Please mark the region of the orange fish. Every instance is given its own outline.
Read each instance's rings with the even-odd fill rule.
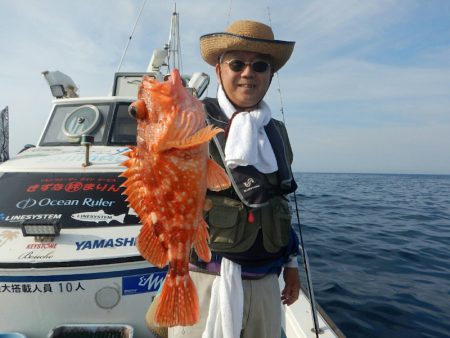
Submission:
[[[207,188],[216,191],[230,187],[230,182],[223,168],[208,157],[208,141],[222,130],[205,124],[205,113],[202,103],[191,95],[183,85],[179,72],[175,68],[167,81],[161,82],[145,76],[138,90],[138,100],[131,104],[130,112],[137,120],[137,145],[126,154],[129,158],[122,164],[128,168],[121,175],[127,179],[123,184],[128,202],[138,215],[142,225],[137,241],[137,247],[143,257],[153,264],[161,268],[169,264],[168,272],[156,308],[154,322],[160,326],[193,325],[198,321],[199,315],[198,296],[188,270],[189,259],[192,246],[203,261],[210,261],[211,255],[207,242],[209,238],[206,223],[203,218]]]

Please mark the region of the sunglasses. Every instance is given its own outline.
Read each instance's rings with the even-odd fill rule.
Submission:
[[[229,67],[232,71],[237,72],[242,72],[248,64],[250,66],[253,71],[259,73],[263,73],[267,71],[270,67],[270,64],[264,61],[245,62],[241,60],[235,59],[233,59],[228,61],[224,61]]]

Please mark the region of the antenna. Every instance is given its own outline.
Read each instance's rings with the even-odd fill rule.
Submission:
[[[122,56],[117,69],[116,72],[119,72],[122,65],[122,63],[126,54],[130,43],[134,33],[135,29],[140,18],[144,8],[147,1],[148,0],[144,0],[137,18],[135,22],[131,33],[128,40]]]
[[[176,2],[174,8],[174,12],[172,13],[171,26],[168,43],[166,44],[165,48],[168,52],[168,63],[169,71],[174,68],[179,69],[180,73],[182,73],[182,69],[181,46],[179,30],[179,14],[176,10]]]

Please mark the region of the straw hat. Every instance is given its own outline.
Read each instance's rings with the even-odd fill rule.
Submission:
[[[200,37],[200,48],[203,59],[209,64],[213,66],[217,64],[219,58],[225,51],[247,51],[270,55],[272,58],[272,67],[277,71],[285,64],[292,54],[295,42],[289,41],[275,40],[273,32],[271,28],[263,23],[247,20],[240,20],[232,23],[228,26],[225,32],[208,34],[204,35]]]

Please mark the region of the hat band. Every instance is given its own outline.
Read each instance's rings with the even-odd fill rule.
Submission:
[[[234,37],[246,40],[253,42],[270,43],[276,44],[291,45],[295,44],[295,42],[291,41],[286,41],[270,39],[265,39],[252,37],[230,33],[225,32],[223,33],[216,33],[208,34],[201,36],[201,40],[205,38],[225,36]]]

